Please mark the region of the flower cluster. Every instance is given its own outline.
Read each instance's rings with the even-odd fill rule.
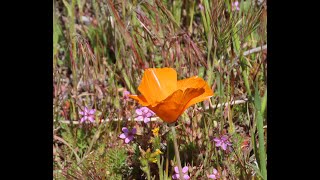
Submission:
[[[142,107],[138,109],[136,109],[137,118],[135,119],[138,121],[144,121],[144,123],[146,123],[150,122],[151,119],[149,118],[155,115],[155,113],[148,108],[146,107]]]
[[[159,135],[159,127],[155,127],[157,128],[152,129],[153,135],[156,137],[160,136]]]
[[[190,176],[188,174],[188,167],[186,166],[182,168],[183,178],[185,180],[191,179],[190,178]],[[175,173],[172,177],[172,179],[180,179],[179,171],[178,166],[175,166],[174,169]]]
[[[129,99],[130,92],[126,90],[124,90],[123,93],[123,98],[124,102],[127,102]]]
[[[222,138],[215,138],[212,140],[216,142],[215,146],[216,144],[216,147],[220,147],[224,150],[227,150],[227,147],[232,145],[229,140],[229,137],[227,135],[223,135],[223,136],[220,137]]]
[[[234,1],[236,2],[232,3],[232,10],[235,11],[235,10],[238,11],[240,10],[239,3],[238,1]]]
[[[92,123],[94,123],[95,118],[95,114],[96,110],[94,109],[89,110],[86,106],[84,109],[84,111],[80,111],[79,114],[83,116],[80,121],[80,123],[82,123],[86,121],[87,120],[88,120]]]
[[[123,127],[122,129],[123,133],[119,136],[121,139],[124,139],[126,144],[127,144],[131,141],[133,140],[134,136],[135,135],[137,131],[136,128],[133,128],[130,132],[130,129],[129,131],[127,127]]]
[[[208,99],[213,96],[213,91],[209,86],[201,77],[195,76],[185,79],[177,81],[177,72],[172,68],[149,68],[144,70],[144,74],[138,89],[142,95],[129,95],[129,97],[137,101],[141,105],[147,107],[153,111],[160,118],[167,123],[172,123],[177,121],[179,116],[189,107],[195,104],[203,101]],[[146,122],[149,119],[144,119],[146,117],[142,117]],[[140,111],[136,112],[142,114]]]
[[[209,175],[208,176],[209,179],[216,179],[220,178],[220,176],[217,170],[214,168],[213,171],[213,173]]]

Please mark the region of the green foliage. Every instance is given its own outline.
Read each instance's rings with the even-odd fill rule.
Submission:
[[[106,167],[110,174],[110,179],[117,177],[118,178],[122,177],[122,178],[126,177],[126,175],[130,174],[130,169],[127,165],[127,153],[125,149],[121,148],[117,148],[115,149],[111,149],[107,151],[107,159],[105,163]]]

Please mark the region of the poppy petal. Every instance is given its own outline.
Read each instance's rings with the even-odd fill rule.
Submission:
[[[136,95],[129,95],[129,97],[137,101],[139,101],[137,102],[143,106],[147,106],[150,105],[146,99],[143,95],[138,95],[140,96]]]
[[[163,101],[156,105],[155,107],[149,106],[147,107],[150,109],[165,122],[170,123],[177,121],[178,117],[183,113],[186,108],[185,108],[189,101],[195,98],[204,93],[204,89],[197,89],[189,88],[184,91],[180,90],[175,91],[175,92]]]
[[[204,93],[195,98],[194,98],[187,103],[184,110],[191,106],[192,105],[205,100],[208,99],[214,95],[213,91],[211,89],[208,85],[202,78],[195,76],[193,76],[193,77],[182,80],[179,80],[177,83],[178,89],[182,89],[183,90],[189,88],[200,88],[204,89]]]
[[[145,70],[141,83],[138,89],[147,100],[148,103],[153,104],[154,104],[163,100],[169,96],[171,94],[177,89],[177,74],[175,70],[171,68],[150,68]]]

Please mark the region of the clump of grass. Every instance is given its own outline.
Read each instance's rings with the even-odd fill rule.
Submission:
[[[127,153],[125,149],[121,148],[116,148],[118,149],[111,149],[106,152],[107,156],[107,159],[105,163],[107,168],[108,173],[110,174],[110,178],[111,180],[113,176],[115,179],[119,179],[121,177],[126,178],[130,174],[130,168],[128,167],[127,160]]]

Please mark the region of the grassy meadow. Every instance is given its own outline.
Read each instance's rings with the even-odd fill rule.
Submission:
[[[179,118],[175,125],[181,163],[185,176],[180,179],[217,179],[230,180],[267,179],[267,29],[267,10],[266,1],[254,0],[239,1],[231,0],[199,0],[193,1],[179,0],[53,0],[53,7],[53,104],[53,160],[53,179],[95,179],[116,180],[120,179],[137,180],[168,180],[177,178],[177,160],[174,149],[173,137],[168,124],[152,112],[142,117],[141,112],[148,111],[127,95],[140,94],[138,88],[146,68],[175,68],[179,80],[195,76],[203,78],[214,92],[214,97],[189,107]]]

